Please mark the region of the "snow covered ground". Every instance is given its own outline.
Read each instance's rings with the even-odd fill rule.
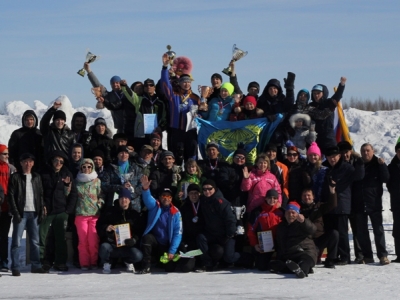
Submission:
[[[368,265],[351,265],[338,267],[333,270],[317,266],[314,274],[303,280],[296,279],[293,275],[280,275],[252,270],[236,270],[208,273],[168,274],[159,271],[148,275],[136,275],[125,273],[120,269],[107,276],[100,271],[84,271],[71,267],[70,272],[31,275],[29,266],[22,269],[22,277],[11,277],[11,273],[5,274],[0,279],[0,299],[94,299],[98,298],[109,299],[141,298],[148,299],[286,299],[400,299],[400,289],[397,285],[400,278],[400,264],[391,264],[384,267],[376,263]],[[394,147],[400,134],[399,110],[394,111],[366,112],[350,108],[344,112],[357,152],[363,143],[368,142],[374,146],[376,154],[384,159],[388,164],[395,153]],[[33,109],[40,119],[49,106],[37,100],[32,108],[20,101],[13,101],[7,105],[5,114],[0,116],[0,143],[7,144],[12,131],[21,126],[21,116],[26,109]],[[81,111],[87,115],[89,126],[98,117],[104,117],[108,124],[112,124],[111,115],[108,110],[98,110],[86,107],[73,108],[67,96],[59,96],[63,104],[61,109],[66,112],[68,125],[74,112]],[[390,230],[392,222],[388,194],[385,189],[384,198],[384,218],[385,228]],[[390,254],[394,252],[393,239],[389,230],[386,234],[387,249]],[[389,255],[389,259],[394,259],[393,255]]]

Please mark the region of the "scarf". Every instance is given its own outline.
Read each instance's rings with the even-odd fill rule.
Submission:
[[[84,182],[89,182],[97,178],[98,176],[96,171],[92,171],[90,174],[86,174],[82,173],[79,170],[79,174],[78,172],[76,179],[78,182],[86,183]]]

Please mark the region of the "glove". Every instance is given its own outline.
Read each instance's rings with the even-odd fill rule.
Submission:
[[[131,238],[129,239],[125,239],[125,246],[129,248],[135,247],[134,246],[136,243],[137,242],[135,238]]]
[[[22,220],[19,214],[17,212],[14,216],[13,214],[13,221],[17,223],[20,223]]]
[[[274,115],[268,115],[266,116],[267,118],[270,122],[274,122],[276,120],[277,116],[273,114]]]
[[[284,78],[285,85],[284,83],[285,90],[286,89],[291,90],[295,90],[293,89],[295,88],[294,83],[296,75],[294,73],[290,72],[288,72],[287,78]]]

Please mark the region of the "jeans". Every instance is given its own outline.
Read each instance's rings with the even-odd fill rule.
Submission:
[[[121,258],[127,263],[135,263],[141,261],[143,257],[143,255],[141,251],[135,247],[129,248],[125,246],[121,247],[117,247],[116,245],[108,243],[102,243],[99,250],[99,255],[101,262],[102,266],[105,263],[109,263],[111,258]]]
[[[13,218],[13,228],[11,248],[11,270],[19,270],[20,266],[20,252],[21,240],[25,227],[29,236],[30,250],[31,270],[37,269],[41,267],[40,259],[39,244],[39,235],[38,216],[36,212],[24,212],[23,216],[20,223],[16,223]]]

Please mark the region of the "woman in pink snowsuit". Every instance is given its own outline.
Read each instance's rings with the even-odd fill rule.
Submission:
[[[265,153],[261,153],[257,158],[255,163],[255,167],[249,174],[247,167],[244,167],[243,171],[244,177],[242,181],[241,186],[242,191],[248,191],[247,212],[251,212],[255,208],[259,206],[264,202],[266,196],[267,190],[274,189],[279,193],[278,204],[279,207],[282,203],[281,188],[279,183],[275,176],[269,171],[270,167],[270,163],[269,159]]]

